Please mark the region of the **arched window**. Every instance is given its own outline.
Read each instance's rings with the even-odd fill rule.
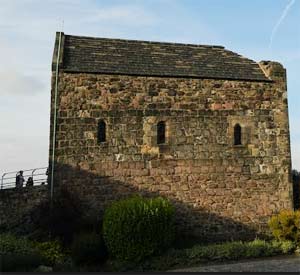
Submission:
[[[242,139],[241,126],[238,124],[237,123],[234,127],[234,145],[240,145],[242,144],[241,139]]]
[[[165,136],[166,129],[166,125],[164,121],[160,121],[157,125],[157,144],[164,144],[166,141],[166,134]]]
[[[98,136],[98,141],[99,143],[107,141],[106,140],[106,124],[102,119],[100,122],[99,120],[98,127],[98,133],[97,138]]]

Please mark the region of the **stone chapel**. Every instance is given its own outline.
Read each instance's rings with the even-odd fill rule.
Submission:
[[[221,46],[200,45],[75,36],[57,32],[52,63],[51,118],[49,161],[50,170],[54,162],[53,189],[57,190],[62,185],[79,194],[85,202],[87,211],[101,211],[113,201],[138,193],[147,196],[163,196],[169,198],[176,207],[176,221],[182,232],[207,239],[220,240],[236,238],[243,239],[265,232],[268,218],[283,208],[292,209],[292,186],[290,180],[291,159],[290,152],[286,72],[281,64],[271,61],[255,62]],[[55,137],[54,147],[52,141],[53,133]]]

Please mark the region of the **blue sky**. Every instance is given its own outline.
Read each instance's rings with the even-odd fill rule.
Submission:
[[[0,174],[6,171],[46,166],[48,157],[51,61],[53,50],[55,32],[61,30],[63,21],[63,30],[66,34],[160,41],[221,45],[256,61],[265,60],[273,60],[281,62],[287,70],[289,110],[293,167],[300,170],[300,96],[299,92],[300,82],[300,0],[149,0],[121,1],[111,0],[107,1],[51,0],[36,1],[32,0],[0,0],[0,79],[1,83],[0,94]]]

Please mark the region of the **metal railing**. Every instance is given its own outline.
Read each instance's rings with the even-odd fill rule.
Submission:
[[[42,168],[38,168],[23,170],[24,183],[23,183],[22,187],[31,186],[35,186],[40,185],[47,184],[48,174],[48,167],[40,167]],[[15,171],[11,172],[7,172],[2,175],[1,180],[1,185],[0,190],[5,189],[17,188],[16,187],[16,178],[17,174],[21,171]],[[29,184],[28,180],[31,176],[33,183]]]

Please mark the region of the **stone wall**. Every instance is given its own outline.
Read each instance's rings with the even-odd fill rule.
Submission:
[[[46,199],[49,193],[48,190],[48,186],[42,186],[24,187],[20,189],[4,189],[0,191],[0,230],[9,231],[12,229],[18,231],[19,226],[20,231],[24,230],[24,223],[30,222],[28,215],[31,209],[36,206],[42,201]]]
[[[261,66],[267,75],[273,78],[275,82],[261,82],[180,78],[144,77],[60,72],[58,99],[58,118],[55,160],[55,185],[66,184],[81,194],[91,208],[101,212],[111,201],[137,193],[151,196],[160,194],[171,199],[176,206],[177,212],[176,216],[178,224],[183,231],[209,239],[245,238],[266,230],[266,223],[270,216],[283,208],[292,208],[292,198],[290,178],[290,152],[285,71],[280,64],[271,62],[261,62]],[[156,145],[156,126],[159,121],[166,121],[166,144]],[[97,143],[97,127],[99,120],[105,120],[107,128],[107,142]],[[236,122],[242,126],[242,145],[234,145],[233,129]],[[52,89],[51,123],[52,122],[54,94]]]

